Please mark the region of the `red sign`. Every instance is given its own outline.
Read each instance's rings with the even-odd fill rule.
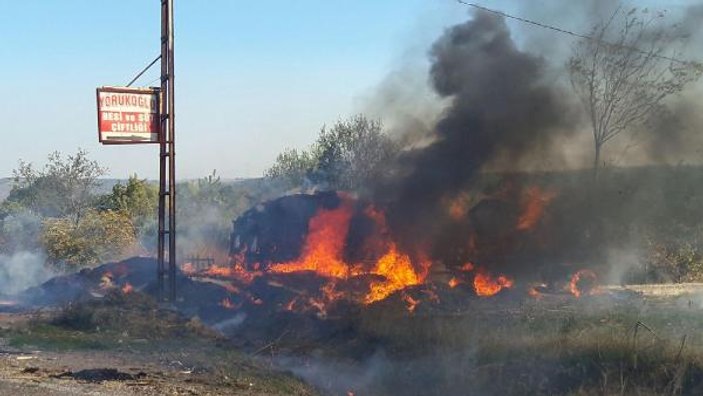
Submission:
[[[98,121],[99,141],[104,144],[125,144],[148,143],[158,143],[160,134],[159,99],[159,88],[151,88],[103,87],[97,89]]]

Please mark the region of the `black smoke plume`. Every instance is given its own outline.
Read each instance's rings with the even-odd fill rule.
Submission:
[[[430,240],[444,232],[445,225],[441,212],[444,199],[452,197],[470,185],[484,165],[499,155],[512,161],[517,161],[526,153],[548,142],[556,132],[566,130],[571,112],[560,98],[561,92],[554,84],[546,79],[544,60],[518,49],[503,18],[483,12],[476,12],[471,20],[447,29],[430,50],[431,67],[430,72],[431,84],[437,94],[451,103],[435,126],[434,141],[428,146],[408,151],[400,158],[394,180],[381,184],[377,190],[381,200],[388,203],[390,220],[406,248],[410,249],[414,246],[426,247]],[[417,235],[422,235],[425,240],[417,241]]]

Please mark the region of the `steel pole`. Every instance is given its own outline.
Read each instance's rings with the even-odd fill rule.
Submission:
[[[159,151],[159,187],[158,220],[157,262],[158,295],[159,301],[163,301],[165,297],[165,238],[166,232],[165,227],[166,183],[166,173],[167,147],[166,143],[168,126],[168,28],[168,5],[165,0],[161,0],[161,69],[160,112]]]
[[[168,0],[168,87],[169,91],[168,98],[169,130],[168,148],[169,156],[169,244],[169,269],[170,291],[169,298],[172,303],[176,298],[176,177],[175,154],[175,84],[174,61],[174,29],[173,6],[173,0]]]

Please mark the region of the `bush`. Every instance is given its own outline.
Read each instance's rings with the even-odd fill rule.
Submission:
[[[76,222],[66,218],[51,219],[45,220],[42,239],[50,263],[60,266],[88,266],[111,260],[118,260],[136,252],[137,248],[137,240],[135,234],[135,229],[127,213],[116,211],[104,211],[90,210]]]

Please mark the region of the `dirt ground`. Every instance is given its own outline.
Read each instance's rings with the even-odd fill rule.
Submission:
[[[26,313],[0,313],[0,394],[29,395],[288,395],[345,394],[351,390],[358,395],[462,395],[469,386],[479,394],[585,394],[690,394],[703,393],[703,315],[703,284],[676,285],[603,287],[601,292],[578,299],[568,294],[548,294],[536,299],[495,298],[491,299],[459,298],[453,311],[427,303],[412,313],[391,304],[379,304],[355,314],[352,338],[346,339],[339,334],[320,340],[306,339],[305,327],[296,321],[302,338],[280,326],[282,336],[248,354],[235,347],[232,340],[214,335],[182,318],[170,317],[160,310],[154,317],[138,295],[113,303],[87,305],[87,309]],[[66,324],[85,325],[81,313],[94,313],[83,329],[66,328]],[[50,319],[60,313],[69,321],[54,322]],[[283,366],[321,391],[288,373],[281,371]]]
[[[125,338],[117,347],[104,350],[75,348],[68,350],[54,350],[30,345],[12,346],[12,337],[0,338],[0,394],[35,395],[49,396],[58,395],[245,395],[312,395],[315,391],[291,376],[251,363],[246,357],[225,351],[219,351],[217,346],[209,343],[158,342]],[[0,314],[0,328],[4,330],[22,328],[28,319],[26,314]],[[41,343],[41,335],[37,335],[37,343]]]

